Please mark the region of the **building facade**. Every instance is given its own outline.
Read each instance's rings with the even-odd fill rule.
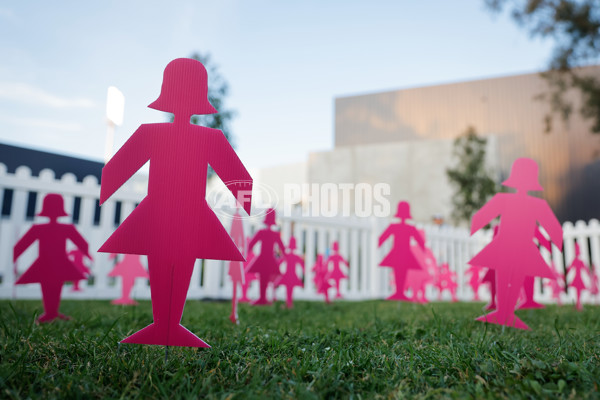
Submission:
[[[444,171],[454,163],[451,142],[471,125],[479,134],[489,138],[488,163],[500,183],[508,176],[513,161],[520,156],[534,158],[540,165],[540,182],[544,189],[539,195],[547,200],[561,221],[589,220],[600,217],[600,136],[591,132],[591,122],[579,116],[580,98],[577,92],[569,92],[568,97],[576,105],[568,123],[554,115],[550,131],[546,129],[546,117],[552,114],[548,103],[539,97],[549,91],[546,81],[537,74],[521,75],[336,98],[335,103],[335,147],[333,151],[311,154],[308,177],[311,182],[327,181],[326,171],[332,178],[353,179],[369,183],[386,180],[393,185],[391,201],[405,199],[422,207],[419,220],[440,212],[448,216],[452,193]],[[600,77],[600,67],[590,67],[586,72]]]

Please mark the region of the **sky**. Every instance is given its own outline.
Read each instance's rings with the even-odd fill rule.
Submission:
[[[306,161],[309,152],[332,150],[334,141],[334,98],[344,96],[541,71],[550,57],[551,43],[532,39],[506,15],[490,13],[482,0],[363,1],[339,0],[270,1],[266,0],[168,1],[141,0],[89,2],[79,1],[53,2],[0,1],[0,142],[102,161],[107,127],[105,114],[107,88],[113,84],[125,95],[124,124],[116,128],[115,149],[121,146],[140,124],[167,121],[167,114],[146,107],[159,96],[164,68],[172,59],[189,56],[194,52],[209,53],[231,87],[225,106],[237,112],[232,128],[237,153],[249,170]]]

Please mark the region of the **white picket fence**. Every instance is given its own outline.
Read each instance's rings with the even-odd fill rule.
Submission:
[[[107,276],[116,261],[107,259],[109,255],[95,252],[116,227],[114,213],[119,202],[122,221],[145,196],[145,187],[134,182],[126,185],[102,206],[99,218],[94,218],[96,203],[99,197],[99,184],[95,177],[89,176],[79,183],[71,173],[57,179],[51,170],[44,170],[36,178],[27,167],[19,167],[14,174],[7,173],[4,165],[0,163],[0,196],[6,188],[13,191],[11,213],[0,220],[0,298],[16,298],[21,299],[42,298],[39,284],[14,285],[15,273],[23,273],[37,256],[37,245],[33,245],[19,259],[16,266],[12,261],[12,249],[16,241],[27,231],[34,221],[27,217],[29,192],[37,193],[35,209],[39,213],[44,195],[53,192],[63,194],[66,212],[72,213],[75,198],[80,198],[79,217],[76,227],[88,241],[94,260],[91,266],[93,278],[81,285],[82,292],[72,292],[68,286],[63,289],[63,298],[82,299],[112,299],[120,296],[120,282]],[[390,243],[378,248],[378,238],[390,221],[385,219],[367,218],[310,218],[296,215],[277,218],[286,245],[292,232],[297,241],[297,247],[304,253],[306,265],[303,288],[297,288],[295,294],[298,299],[314,300],[319,299],[313,283],[312,269],[317,254],[324,254],[334,241],[338,241],[341,254],[350,262],[349,279],[342,284],[342,294],[348,300],[379,299],[392,293],[390,269],[377,266],[389,249]],[[433,251],[439,263],[446,261],[458,276],[458,298],[469,301],[473,295],[464,275],[468,260],[491,240],[491,232],[479,232],[471,237],[466,229],[428,225],[422,227],[426,231],[427,244]],[[566,261],[570,262],[574,256],[574,240],[579,241],[585,262],[600,266],[600,224],[596,219],[587,224],[581,221],[564,225],[564,256],[556,247],[551,254],[545,252],[544,257],[562,271]],[[225,261],[198,260],[192,278],[187,299],[229,299],[232,289]],[[132,293],[133,297],[140,299],[150,299],[150,292],[147,280],[138,279]],[[537,282],[536,287],[536,300],[544,302],[550,301],[550,293]],[[260,227],[260,220],[248,219],[244,227],[248,236]],[[258,297],[258,289],[255,282],[248,293],[250,297]],[[568,293],[562,301],[573,302],[574,294]],[[489,295],[482,286],[480,294],[484,300]],[[429,299],[437,299],[437,294],[430,288]],[[284,298],[281,287],[276,294],[278,298]],[[223,223],[228,231],[230,222],[224,219]],[[587,302],[593,301],[588,294],[583,300]]]

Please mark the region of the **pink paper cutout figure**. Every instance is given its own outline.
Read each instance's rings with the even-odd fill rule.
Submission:
[[[523,329],[530,329],[513,312],[526,276],[538,276],[550,278],[554,276],[550,268],[545,262],[533,240],[538,222],[549,233],[551,241],[562,249],[562,228],[546,201],[526,194],[531,190],[543,190],[538,181],[538,167],[536,161],[526,158],[519,158],[513,164],[510,177],[502,184],[516,189],[516,193],[498,193],[473,215],[471,227],[471,234],[482,228],[497,217],[501,217],[497,235],[485,248],[469,261],[469,265],[478,265],[494,269],[496,273],[497,310],[489,314],[480,317],[476,320]]]
[[[426,292],[427,286],[434,281],[435,270],[437,266],[437,262],[433,253],[428,247],[422,248],[417,244],[411,244],[411,250],[421,266],[421,270],[412,269],[408,270],[405,283],[405,292],[409,287],[412,291],[411,301],[421,303],[427,303]],[[425,231],[419,228],[418,232],[421,236],[424,242],[425,240]]]
[[[207,98],[207,73],[203,65],[196,60],[180,58],[172,61],[165,68],[160,97],[148,107],[175,114],[173,123],[142,124],[103,168],[100,200],[102,204],[139,169],[150,160],[148,194],[100,248],[101,252],[147,255],[154,322],[121,342],[173,346],[210,347],[206,343],[180,324],[195,260],[204,259],[243,261],[242,255],[206,201],[207,167],[211,166],[246,212],[250,212],[252,179],[221,131],[191,124],[190,116],[217,113]]]
[[[255,255],[252,251],[248,251],[246,258],[246,260],[243,265],[244,269],[244,281],[241,286],[242,292],[242,296],[238,300],[238,302],[250,303],[252,301],[247,297],[247,293],[250,283],[253,281],[258,280],[258,275],[253,273],[248,273],[247,271],[248,267],[251,262],[255,257]]]
[[[531,309],[544,308],[545,306],[539,303],[534,300],[534,292],[535,278],[530,276],[525,277],[523,287],[523,302],[517,307],[520,309]],[[538,228],[535,232],[535,239],[538,241],[539,245],[545,248],[550,252],[552,250],[550,241],[547,239],[545,237]]]
[[[480,301],[479,292],[479,288],[482,282],[481,271],[485,268],[475,265],[471,265],[464,273],[471,276],[470,277],[468,282],[474,294],[473,299],[475,301]]]
[[[343,271],[341,267],[342,264],[346,265],[349,269],[349,263],[339,253],[339,245],[337,241],[332,243],[333,254],[328,257],[325,262],[325,265],[328,271],[327,280],[335,282],[336,293],[335,298],[342,298],[340,291],[340,283],[342,279],[347,279],[348,277]],[[329,267],[331,264],[331,268]]]
[[[439,294],[440,299],[444,290],[448,290],[450,292],[452,301],[457,303],[458,299],[456,293],[458,285],[456,281],[456,273],[450,269],[448,263],[444,263],[440,266],[439,273]]]
[[[554,275],[554,279],[550,279],[543,284],[550,289],[552,293],[552,298],[556,300],[558,305],[562,305],[561,294],[565,291],[564,284],[564,275],[560,273],[552,266],[552,270]]]
[[[139,255],[125,254],[122,260],[115,265],[108,275],[110,277],[121,277],[121,297],[110,302],[111,304],[120,305],[138,305],[137,301],[133,300],[130,296],[136,278],[149,278],[148,273],[141,263]],[[109,259],[115,259],[117,255],[113,253],[109,257]]]
[[[260,252],[249,264],[246,271],[249,273],[255,273],[259,275],[260,294],[260,298],[251,303],[253,305],[266,305],[271,303],[267,297],[267,291],[268,287],[280,273],[279,266],[279,262],[275,254],[276,248],[278,248],[280,253],[284,253],[285,247],[281,240],[279,232],[271,229],[275,224],[275,209],[269,209],[265,217],[264,223],[266,227],[260,230],[253,236],[248,245],[249,251],[252,251],[255,245],[260,242]]]
[[[293,290],[295,286],[304,287],[303,281],[297,276],[296,271],[297,266],[300,266],[304,273],[304,260],[298,255],[293,252],[296,250],[296,241],[293,235],[290,239],[288,249],[284,256],[284,261],[286,265],[286,269],[284,273],[278,277],[274,283],[275,288],[281,285],[286,286],[286,304],[287,308],[293,308]]]
[[[395,293],[388,297],[387,300],[411,301],[404,293],[406,277],[409,269],[421,270],[421,266],[411,250],[411,238],[415,240],[421,249],[425,250],[425,244],[423,239],[414,226],[407,223],[406,220],[412,218],[410,212],[410,206],[408,202],[401,201],[398,205],[395,217],[400,219],[401,223],[392,223],[388,227],[381,235],[378,242],[379,248],[390,236],[394,237],[393,247],[388,255],[381,261],[380,266],[385,267],[391,267],[394,271]]]
[[[81,279],[85,279],[85,275],[69,258],[66,250],[67,240],[71,241],[83,254],[91,260],[88,250],[88,244],[77,230],[73,224],[58,223],[58,218],[68,216],[64,209],[63,197],[59,194],[47,194],[44,198],[41,211],[38,216],[47,217],[51,221],[41,224],[34,224],[16,243],[13,250],[13,262],[16,262],[20,255],[37,240],[39,249],[39,256],[28,269],[16,280],[15,285],[19,284],[40,283],[41,287],[44,312],[36,321],[40,323],[49,322],[57,318],[69,319],[69,317],[59,312],[63,284],[67,281],[77,281]]]
[[[232,310],[229,318],[233,324],[239,324],[237,309],[237,305],[238,301],[237,296],[238,285],[243,287],[245,278],[244,266],[242,261],[230,261],[228,273],[232,281],[233,290],[232,297]],[[230,230],[230,234],[234,242],[242,254],[245,255],[246,251],[246,239],[244,233],[242,220],[236,209],[236,213],[233,218]]]
[[[314,273],[314,277],[313,278],[317,293],[324,295],[326,304],[330,303],[329,293],[328,295],[329,290],[332,286],[328,278],[328,271],[324,261],[324,255],[317,255],[315,263],[312,269]]]
[[[91,270],[85,265],[84,258],[86,255],[78,249],[74,249],[67,254],[69,258],[77,268],[81,272],[85,275],[84,279],[74,281],[73,283],[72,292],[78,292],[82,291],[79,285],[81,281],[87,279],[91,273]]]
[[[587,289],[582,277],[584,274],[588,275],[588,268],[580,257],[580,249],[579,244],[575,241],[575,257],[571,264],[567,269],[567,276],[574,270],[573,278],[569,281],[569,286],[575,288],[576,292],[576,309],[580,312],[583,308],[581,302],[581,297],[582,291]]]

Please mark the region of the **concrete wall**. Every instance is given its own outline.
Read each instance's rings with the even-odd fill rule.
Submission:
[[[453,139],[438,139],[436,140],[419,140],[340,147],[328,152],[313,153],[309,156],[308,171],[308,182],[322,184],[331,182],[336,183],[367,183],[373,185],[377,183],[388,183],[392,192],[386,197],[390,200],[392,216],[395,212],[397,203],[402,200],[410,202],[413,220],[430,223],[433,215],[440,214],[447,220],[451,213],[451,201],[454,191],[446,177],[446,169],[454,166],[457,160],[452,156]],[[490,171],[497,171],[497,142],[495,136],[489,136],[488,145],[488,158]],[[354,201],[352,197],[352,206],[354,209]]]

